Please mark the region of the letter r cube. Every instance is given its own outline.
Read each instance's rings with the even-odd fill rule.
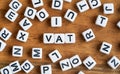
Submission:
[[[87,42],[88,42],[94,39],[95,37],[94,33],[93,33],[92,29],[89,29],[85,31],[82,33],[83,36],[86,41]]]

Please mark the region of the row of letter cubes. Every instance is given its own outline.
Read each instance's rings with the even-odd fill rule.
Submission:
[[[58,44],[71,43],[75,43],[76,41],[75,34],[74,33],[70,33],[62,34],[64,33],[59,34],[61,33],[56,34],[50,33],[44,33],[43,38],[43,42],[46,44],[54,44],[52,43]]]
[[[76,42],[76,38],[75,33],[64,33],[66,34],[60,33],[56,34],[52,33],[44,33],[43,36],[43,42],[46,44],[62,44],[69,43],[67,44],[75,43]],[[88,42],[94,39],[95,37],[94,33],[93,33],[92,29],[89,29],[83,32],[82,33],[83,36],[86,41],[87,42]],[[24,42],[26,42],[28,38],[29,34],[30,33],[20,30],[19,30],[17,35],[16,38],[18,40]],[[0,32],[0,36],[3,40],[7,41],[10,37],[12,34],[10,31],[5,28],[3,28]],[[0,51],[3,51],[4,47],[5,49],[6,43],[1,40],[0,41]],[[107,43],[108,46],[113,46],[111,44]],[[109,51],[110,53],[110,50]]]
[[[14,74],[22,70],[22,69],[27,73],[29,73],[34,67],[34,65],[28,60],[26,60],[21,66],[20,63],[17,61],[15,61],[9,64],[10,65],[0,69],[1,74]],[[77,55],[74,56],[69,59],[68,58],[60,61],[59,64],[60,62],[60,66],[62,70],[62,71],[66,71],[70,69],[75,68],[81,65],[82,63],[82,62],[79,56]],[[83,62],[84,65],[90,70],[95,67],[96,63],[97,64],[94,59],[90,56],[86,58]],[[111,68],[116,69],[120,64],[120,60],[115,56],[113,56],[107,63]],[[53,63],[54,63],[61,59],[62,57],[58,50],[55,50],[49,54],[49,56]],[[41,65],[40,70],[41,70],[41,74],[52,74],[52,68],[50,64],[46,65]],[[81,70],[78,74],[84,74]]]
[[[47,18],[48,18],[49,15],[47,11],[43,8],[37,12],[37,10],[30,7],[27,7],[25,11],[24,16],[30,18],[30,19],[34,19],[35,18],[35,14],[41,22],[45,20]],[[15,12],[18,11],[22,6],[22,5],[18,0],[16,1],[17,0],[12,0],[12,1],[9,5],[9,7],[12,9],[9,9],[5,16],[6,18],[12,22],[14,22],[18,16],[19,15]],[[68,9],[64,17],[65,18],[70,21],[73,22],[76,18],[77,17],[77,13],[70,9]],[[83,12],[89,9],[89,7],[86,0],[83,0],[81,1],[76,4],[80,12]],[[111,3],[106,3],[108,4],[104,4],[104,13],[107,14],[113,14],[114,12],[114,5]],[[63,5],[63,0],[53,0],[52,4],[52,8],[55,9],[61,10]],[[93,0],[88,0],[89,3],[92,9],[94,9],[100,6],[101,6],[101,2],[100,0],[96,0],[92,1]],[[38,7],[43,5],[43,1],[41,0],[36,1],[32,0],[33,5],[34,7]],[[57,27],[53,25],[55,23],[52,23],[52,27]],[[61,22],[62,21],[58,19],[58,21],[56,20],[57,22]],[[61,25],[61,24],[57,24],[59,28]]]

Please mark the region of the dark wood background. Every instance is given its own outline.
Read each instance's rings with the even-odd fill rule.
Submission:
[[[64,2],[63,10],[61,11],[57,10],[53,10],[51,7],[52,0],[43,0],[44,2],[44,6],[42,7],[37,8],[37,10],[40,10],[41,8],[45,8],[48,12],[50,16],[43,22],[39,22],[37,18],[36,19],[30,21],[34,24],[33,25],[27,32],[31,33],[30,34],[28,41],[26,43],[22,43],[22,42],[16,40],[16,36],[19,29],[23,29],[18,24],[21,19],[24,18],[24,14],[23,16],[26,7],[28,6],[33,7],[31,1],[29,0],[19,0],[23,5],[21,9],[18,11],[19,15],[19,16],[15,22],[13,23],[12,23],[5,18],[4,16],[7,11],[9,8],[8,4],[9,4],[11,0],[0,0],[0,28],[1,30],[4,26],[5,27],[12,32],[13,35],[11,37],[7,42],[6,40],[7,46],[2,53],[1,51],[0,54],[0,68],[7,66],[10,63],[17,60],[21,62],[19,63],[22,63],[27,59],[31,61],[35,67],[29,74],[40,74],[40,66],[46,64],[52,64],[53,74],[76,74],[81,70],[85,72],[87,74],[119,74],[120,72],[120,68],[119,66],[116,70],[112,70],[107,64],[107,61],[113,56],[118,56],[116,57],[120,58],[120,30],[116,25],[117,23],[120,19],[120,0],[101,0],[102,2],[102,4],[107,3],[114,3],[115,9],[115,13],[112,15],[104,15],[103,12],[103,6],[93,10],[91,9],[83,13],[80,13],[77,8],[75,3],[81,0],[73,0],[72,3],[70,3]],[[77,54],[81,57],[82,61],[88,56],[91,56],[96,60],[97,64],[92,70],[88,70],[84,65],[82,65],[78,67],[64,72],[60,69],[59,62],[53,64],[49,58],[48,55],[50,52],[54,50],[54,49],[58,49],[62,55],[64,57],[61,59],[69,58]],[[45,32],[54,33],[67,33],[72,32],[76,34],[76,42],[75,44],[71,44],[57,45],[51,44],[49,45],[43,44],[43,38],[42,40],[43,33],[47,33]],[[52,28],[50,25],[50,17],[52,16],[62,16],[63,20],[63,26],[60,28]],[[11,56],[12,51],[11,50],[13,45],[20,45],[24,47],[24,51],[23,56],[22,58],[16,58]],[[108,17],[109,19],[107,26],[108,27],[103,28],[95,25],[95,23],[96,17],[100,14]],[[88,29],[89,28],[93,29],[94,32],[96,36],[96,38],[90,42],[86,43],[81,33],[84,31]],[[99,52],[100,47],[103,41],[105,41],[111,43],[113,46],[112,50],[110,54],[111,55],[106,55]],[[65,13],[67,9],[71,9],[77,12],[79,14],[78,15],[75,21],[72,23],[63,18]],[[31,51],[33,47],[39,47],[43,48],[43,58],[40,60],[38,60],[32,59],[31,55]],[[22,71],[18,73],[16,74],[24,74],[26,73]]]

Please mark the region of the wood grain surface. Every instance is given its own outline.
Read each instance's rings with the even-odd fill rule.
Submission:
[[[33,7],[31,1],[29,0],[19,0],[23,5],[21,9],[18,11],[19,15],[19,16],[15,22],[13,23],[12,23],[5,18],[4,16],[7,11],[9,8],[8,4],[9,4],[11,0],[0,0],[0,29],[1,29],[4,27],[11,31],[13,33],[12,34],[11,38],[7,41],[6,40],[7,46],[2,53],[1,51],[0,54],[0,68],[2,68],[8,65],[12,62],[17,60],[21,62],[19,63],[22,64],[26,59],[30,60],[35,67],[29,74],[40,74],[40,67],[41,65],[50,64],[52,65],[52,70],[53,74],[76,74],[81,70],[87,74],[119,74],[120,72],[120,68],[119,66],[116,70],[112,70],[107,64],[107,61],[113,56],[118,56],[116,57],[120,58],[120,30],[116,25],[117,23],[120,19],[120,0],[101,0],[102,2],[102,4],[107,3],[114,3],[115,9],[115,13],[112,15],[104,15],[103,12],[103,6],[93,10],[91,9],[83,13],[80,13],[77,8],[75,3],[81,0],[74,0],[70,3],[64,2],[64,5],[62,10],[61,11],[52,9],[51,6],[52,0],[43,0],[45,6],[37,8],[37,10],[40,10],[41,8],[45,8],[48,12],[50,16],[43,22],[38,21],[37,17],[33,20],[29,20],[33,23],[33,25],[27,32],[31,33],[30,34],[30,35],[27,42],[25,43],[19,42],[21,41],[16,40],[16,37],[18,30],[22,29],[18,24],[21,19],[24,18],[24,12],[26,7],[28,6]],[[88,70],[84,65],[82,65],[78,67],[64,72],[60,69],[59,62],[55,63],[52,63],[48,56],[49,53],[56,49],[58,49],[62,55],[64,57],[61,59],[69,58],[75,55],[76,54],[78,54],[82,60],[82,61],[88,56],[92,56],[95,60],[97,63],[97,64],[92,70]],[[59,45],[51,44],[47,45],[43,43],[43,37],[42,39],[43,33],[68,33],[70,32],[75,33],[76,35],[76,43],[74,44],[69,44]],[[61,16],[63,19],[63,26],[60,28],[52,28],[50,25],[50,17],[52,16]],[[106,55],[99,52],[100,47],[103,41],[105,41],[111,43],[113,46],[112,50],[110,54],[111,55]],[[12,53],[12,51],[11,50],[13,45],[19,45],[24,47],[23,57],[21,58],[16,58],[11,55]],[[38,60],[32,59],[31,55],[31,51],[33,47],[39,47],[43,48],[43,58],[40,60]],[[104,28],[97,26],[95,23],[96,17],[100,14],[108,17],[109,19],[107,26]],[[95,39],[89,42],[85,42],[85,41],[81,33],[89,28],[93,29],[94,33],[95,33],[96,37]],[[71,9],[78,13],[78,15],[75,21],[72,23],[63,18],[65,13],[68,10],[66,9]],[[24,74],[26,73],[22,71],[18,73],[16,74]]]

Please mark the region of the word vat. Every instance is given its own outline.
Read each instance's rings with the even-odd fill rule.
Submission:
[[[63,44],[67,43],[68,44],[72,44],[76,42],[75,33],[64,33],[66,34],[60,33],[55,34],[53,33],[44,33],[43,36],[43,40],[44,44]]]

